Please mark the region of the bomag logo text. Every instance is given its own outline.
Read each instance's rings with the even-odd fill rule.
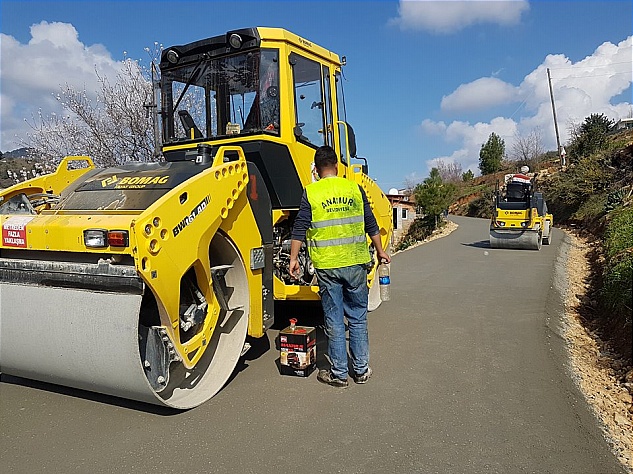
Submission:
[[[299,42],[303,45],[309,48],[312,48],[312,43],[300,37],[298,38]]]
[[[210,201],[210,197],[208,194],[191,212],[191,213],[184,218],[174,227],[172,231],[175,238],[185,227],[191,224],[198,215],[205,210],[207,206]]]
[[[148,185],[165,184],[169,181],[169,175],[165,176],[139,176],[125,177],[119,180],[115,187],[116,188],[142,188],[148,186]]]
[[[118,180],[117,176],[115,175],[111,175],[113,176],[103,179],[101,182],[102,187],[106,187],[110,185],[115,184]]]

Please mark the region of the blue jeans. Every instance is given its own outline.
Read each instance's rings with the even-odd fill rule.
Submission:
[[[315,269],[320,290],[320,295],[324,313],[325,331],[328,341],[328,353],[332,366],[331,371],[334,376],[340,379],[347,379],[348,369],[348,362],[346,342],[345,317],[347,318],[349,333],[349,349],[353,372],[360,374],[367,372],[369,360],[369,345],[367,323],[368,289],[367,284],[367,271],[363,265],[354,265],[347,267],[332,269]]]

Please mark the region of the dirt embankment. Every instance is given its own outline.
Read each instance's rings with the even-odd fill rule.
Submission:
[[[574,232],[567,232],[571,240],[567,263],[567,292],[565,302],[565,335],[569,350],[572,376],[590,405],[602,428],[605,438],[620,461],[629,473],[633,473],[633,368],[630,360],[624,360],[616,357],[608,345],[601,339],[597,328],[593,329],[583,314],[594,305],[588,294],[591,271],[590,266],[590,256],[595,242]],[[631,337],[631,334],[623,334],[622,337]]]

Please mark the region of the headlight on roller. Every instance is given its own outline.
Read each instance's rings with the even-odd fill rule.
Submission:
[[[109,246],[114,247],[127,247],[129,244],[129,236],[128,231],[124,230],[89,229],[83,231],[84,241],[85,246],[89,248],[104,248]]]
[[[102,248],[107,247],[107,235],[108,231],[103,229],[91,229],[87,230],[84,230],[83,234],[84,236],[84,243],[86,247],[93,248]]]

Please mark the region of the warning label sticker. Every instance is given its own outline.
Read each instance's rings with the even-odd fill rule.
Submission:
[[[26,248],[27,244],[26,229],[27,224],[34,218],[31,216],[16,216],[8,219],[2,224],[2,245],[5,247],[11,247]]]

